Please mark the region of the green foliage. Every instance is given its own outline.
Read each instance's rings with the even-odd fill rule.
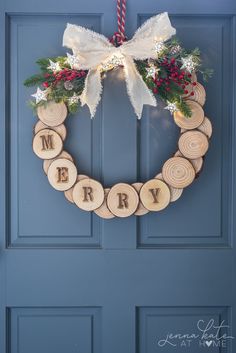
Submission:
[[[202,75],[204,81],[207,82],[209,78],[211,78],[213,76],[214,70],[212,69],[205,69],[203,70],[199,69],[199,71]]]
[[[41,70],[46,72],[47,70],[48,65],[49,67],[49,59],[47,58],[41,58],[36,61],[36,62],[39,66]]]
[[[192,50],[191,55],[195,57],[200,57],[200,55],[201,53],[199,48],[197,46],[196,48]]]
[[[24,81],[24,85],[27,87],[34,86],[42,84],[45,80],[44,76],[41,74],[37,74],[33,75]]]
[[[184,116],[190,118],[192,114],[191,110],[187,104],[186,101],[182,100],[184,99],[179,99],[179,102],[177,103],[177,107],[181,112]]]
[[[68,107],[69,112],[73,114],[75,114],[77,112],[79,105],[80,104],[72,103],[74,104],[69,104]]]

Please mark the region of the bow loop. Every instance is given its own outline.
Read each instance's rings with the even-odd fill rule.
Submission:
[[[106,37],[101,34],[92,31],[83,27],[75,25],[67,24],[63,37],[63,46],[65,46],[72,49],[73,54],[77,56],[80,62],[80,68],[84,70],[88,70],[97,66],[109,55],[110,51],[114,49],[114,47],[109,41]]]
[[[156,58],[155,43],[159,41],[166,41],[177,32],[172,27],[167,13],[165,12],[149,19],[138,29],[132,39],[124,43],[118,47],[114,47],[110,41],[104,36],[83,27],[69,24],[65,30],[63,38],[63,45],[72,49],[74,55],[78,56],[80,69],[89,71],[85,81],[85,86],[80,98],[82,105],[87,104],[90,110],[91,118],[95,115],[97,106],[100,100],[102,89],[100,69],[103,64],[107,62],[115,55],[120,63],[124,68],[127,89],[130,100],[134,108],[136,115],[141,118],[144,103],[156,107],[156,100],[151,91],[149,90],[135,66],[134,59],[143,60],[148,58],[152,59]]]

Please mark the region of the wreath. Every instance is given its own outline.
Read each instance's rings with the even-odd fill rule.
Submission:
[[[73,53],[58,57],[38,59],[41,73],[32,76],[25,81],[26,86],[38,85],[36,93],[32,94],[34,100],[29,103],[36,112],[39,119],[34,130],[33,149],[37,156],[42,159],[45,172],[51,185],[57,190],[64,191],[66,198],[83,210],[92,211],[104,218],[123,217],[146,214],[150,211],[159,211],[167,207],[169,203],[175,201],[181,196],[183,189],[192,183],[201,170],[203,163],[203,157],[208,150],[212,129],[210,121],[205,115],[202,107],[205,103],[206,95],[204,87],[197,80],[197,73],[201,72],[205,81],[213,72],[208,69],[203,70],[200,51],[197,47],[191,51],[186,50],[174,36],[176,32],[171,24],[167,13],[162,13],[147,20],[136,32],[133,38],[127,42],[124,32],[124,20],[118,14],[118,30],[109,41],[105,36],[79,26],[68,24],[63,37],[63,45],[71,48]],[[66,137],[66,130],[64,122],[69,113],[76,113],[80,105],[87,105],[93,118],[102,95],[102,81],[107,72],[119,67],[123,68],[129,97],[137,117],[141,118],[143,105],[157,106],[156,100],[157,96],[166,103],[165,109],[169,110],[181,131],[176,154],[165,162],[161,172],[145,183],[135,183],[131,185],[124,183],[119,183],[106,190],[98,181],[77,173],[77,169],[70,154],[64,150],[63,143]]]

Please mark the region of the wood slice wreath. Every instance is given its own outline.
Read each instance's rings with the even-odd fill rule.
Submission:
[[[212,128],[210,120],[205,116],[202,109],[198,102],[187,100],[187,104],[191,104],[192,114],[192,118],[187,118],[178,112],[174,113],[174,120],[179,127],[181,127],[181,132],[178,143],[178,149],[171,158],[164,163],[161,173],[159,172],[154,178],[144,183],[137,183],[131,184],[119,183],[110,188],[105,188],[97,181],[86,175],[78,174],[77,170],[72,157],[64,148],[64,144],[67,134],[65,126],[62,122],[66,120],[65,113],[68,107],[63,103],[50,102],[50,106],[42,106],[38,115],[39,119],[34,128],[33,149],[36,155],[43,160],[43,168],[52,187],[59,191],[63,191],[67,200],[83,210],[88,211],[94,211],[95,214],[104,219],[111,219],[115,217],[127,217],[131,215],[142,216],[152,211],[157,212],[162,210],[167,207],[170,203],[177,201],[181,196],[184,189],[191,184],[202,169],[203,163],[203,157],[208,150],[209,140],[212,134]]]
[[[171,25],[167,12],[151,18],[140,27],[131,40],[126,41],[124,26],[118,26],[118,30],[109,41],[106,37],[82,27],[68,24],[63,36],[63,45],[72,49],[73,53],[58,57],[37,60],[42,73],[32,76],[24,82],[26,86],[40,85],[32,96],[36,99],[30,102],[39,119],[34,128],[33,151],[43,162],[43,169],[52,187],[64,193],[66,199],[84,211],[92,211],[101,218],[108,219],[116,217],[124,218],[132,215],[141,216],[151,212],[159,212],[180,198],[185,188],[191,184],[201,171],[212,133],[211,121],[205,116],[203,108],[206,100],[206,93],[202,84],[198,82],[196,72],[201,72],[204,80],[212,74],[211,70],[203,70],[199,48],[189,51],[184,49],[176,38],[172,38],[176,31]],[[102,81],[106,72],[119,67],[124,69],[128,94],[136,115],[141,119],[143,104],[156,106],[156,96],[166,103],[165,107],[173,116],[173,120],[180,129],[177,151],[164,164],[161,171],[145,183],[136,182],[131,185],[122,182],[105,189],[100,182],[79,173],[72,157],[64,148],[67,132],[64,123],[68,115],[76,112],[80,105],[87,105],[93,118],[102,93]]]

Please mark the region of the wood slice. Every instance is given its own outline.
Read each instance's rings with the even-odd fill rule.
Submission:
[[[51,164],[48,170],[48,178],[49,182],[55,189],[59,191],[63,191],[67,190],[72,187],[75,183],[77,178],[77,169],[73,162],[67,159],[63,158],[58,158],[60,159],[55,159]]]
[[[187,98],[191,96],[191,94],[193,91],[195,86],[193,84],[195,81],[197,84],[197,76],[195,72],[193,72],[192,71],[190,80],[191,82],[189,84],[185,85],[185,89],[183,89],[189,92],[185,94],[185,92],[182,96],[183,98]]]
[[[61,124],[55,127],[50,127],[51,129],[55,131],[61,136],[62,140],[65,140],[66,136],[67,133],[66,128],[64,124]],[[34,132],[35,134],[41,130],[45,129],[46,128],[50,128],[40,120],[39,119],[34,128]]]
[[[163,180],[162,173],[159,173],[153,178]]]
[[[145,214],[149,213],[149,210],[146,209],[142,203],[140,199],[139,202],[136,212],[135,211],[134,215],[139,216],[145,215]],[[139,195],[141,188],[143,185],[143,183],[140,183],[136,182],[138,183],[133,183],[132,186],[133,186]]]
[[[39,118],[42,122],[48,126],[53,127],[57,126],[63,123],[67,116],[67,108],[65,104],[63,102],[57,103],[53,101],[49,101],[45,106],[43,105],[38,107],[37,110],[37,114]]]
[[[203,158],[201,157],[194,159],[189,159],[189,161],[190,161],[192,165],[195,170],[196,175],[197,174],[201,171],[203,164]],[[175,157],[184,157],[180,151],[179,150],[175,153]]]
[[[139,198],[138,194],[135,189],[135,188],[128,184],[124,183],[118,183],[112,187],[108,195],[107,200],[107,204],[109,209],[115,216],[120,217],[127,217],[133,214],[134,214],[137,209],[139,202]]]
[[[201,125],[204,119],[204,112],[201,106],[197,103],[193,101],[187,100],[186,101],[186,102],[190,108],[192,112],[192,113],[191,117],[186,117],[179,111],[175,112],[174,115],[174,119],[176,124],[181,128],[183,128],[189,130],[194,129]]]
[[[167,207],[170,202],[170,190],[166,183],[165,182],[158,179],[152,179],[148,181],[142,186],[142,187],[140,191],[140,198],[145,208],[146,208],[151,211],[159,211]]]
[[[64,158],[69,160],[73,162],[73,158],[72,157],[68,152],[64,151],[62,151],[57,157],[52,159],[46,160],[43,161],[43,169],[46,175],[48,174],[48,169],[51,164],[55,159],[60,158]]]
[[[210,121],[207,117],[205,117],[202,124],[197,128],[198,130],[202,132],[209,138],[211,138],[212,134],[212,125]],[[181,131],[181,133],[183,133],[187,131],[189,130],[187,130],[182,128]]]
[[[195,72],[192,72],[191,75],[192,75],[191,78],[191,82],[197,82],[197,76]]]
[[[180,157],[172,157],[165,162],[162,169],[162,175],[165,182],[171,186],[175,187],[176,188],[181,188],[181,189],[186,187],[192,183],[195,177],[195,171],[192,165],[187,159]]]
[[[105,194],[103,204],[97,209],[93,211],[100,217],[106,219],[111,219],[115,217],[110,211],[108,208],[107,203],[107,197],[110,190],[110,188],[105,188],[107,189],[104,189]]]
[[[51,129],[44,129],[42,130],[41,130],[34,136],[33,141],[33,150],[34,152],[39,158],[44,159],[51,159],[57,156],[61,153],[63,147],[63,143],[61,138],[59,134],[53,130]]]
[[[74,203],[73,196],[73,192],[74,186],[72,186],[72,187],[64,192],[64,194],[66,198],[69,202]],[[80,174],[77,176],[77,180],[75,181],[79,181],[84,179],[89,178],[89,177],[85,175]]]
[[[97,209],[103,204],[104,198],[104,190],[101,184],[97,181],[89,178],[85,178],[76,183],[73,190],[73,199],[76,205],[83,210],[88,211],[92,211]]]
[[[195,159],[201,157],[206,154],[207,151],[209,146],[208,139],[205,134],[197,130],[193,130],[195,131],[188,131],[182,134],[179,139],[178,144],[179,149],[183,156],[188,158],[191,159]]]
[[[192,93],[193,91],[193,95],[189,95],[188,98],[190,100],[192,100],[198,103],[202,106],[205,104],[206,98],[206,92],[203,86],[198,82],[197,83],[193,88]]]
[[[171,187],[173,186],[168,185],[168,186],[170,190],[170,202],[173,202],[178,200],[181,196],[183,192],[183,189],[177,188]],[[160,173],[155,176],[155,179],[158,179],[164,181],[162,174],[163,173]]]
[[[211,138],[212,134],[212,125],[210,121],[207,117],[205,117],[202,124],[198,127],[198,130],[202,132],[209,138]]]

